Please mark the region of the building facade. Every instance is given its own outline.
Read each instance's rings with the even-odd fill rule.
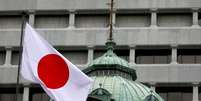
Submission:
[[[115,10],[113,13],[114,35],[114,40],[117,45],[115,52],[117,55],[127,60],[131,66],[131,67],[136,69],[139,83],[140,81],[153,89],[167,101],[201,101],[201,88],[200,84],[201,80],[201,0],[115,0]],[[109,13],[108,6],[109,0],[28,0],[0,0],[0,101],[14,101],[15,90],[17,78],[17,70],[19,58],[19,51],[22,11],[27,13],[27,21],[53,45],[65,56],[82,70],[86,68],[91,61],[105,53],[105,43],[108,37],[109,27],[108,28]],[[21,79],[20,93],[21,93],[20,101],[48,101],[49,99],[42,89],[37,85]]]

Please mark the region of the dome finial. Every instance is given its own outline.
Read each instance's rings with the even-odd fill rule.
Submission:
[[[106,43],[107,50],[114,50],[114,46],[117,44],[112,40],[108,40]]]
[[[152,88],[150,91],[151,95],[153,92]]]
[[[99,83],[99,87],[102,88],[102,83]]]

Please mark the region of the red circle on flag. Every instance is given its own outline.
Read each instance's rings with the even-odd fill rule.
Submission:
[[[49,54],[41,58],[40,62],[39,60],[38,69],[38,75],[41,80],[46,86],[47,87],[52,89],[56,89],[64,86],[67,82],[69,78],[69,71],[67,63],[65,62],[63,58],[58,55],[54,54]]]

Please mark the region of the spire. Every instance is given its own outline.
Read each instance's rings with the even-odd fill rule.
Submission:
[[[110,7],[110,14],[109,27],[110,28],[109,33],[109,40],[112,41],[113,39],[113,17],[112,16],[113,12],[113,8],[114,2],[115,1],[111,0]]]
[[[99,76],[103,75],[112,76],[116,75],[124,77],[131,80],[135,81],[137,77],[136,74],[135,69],[129,67],[129,63],[125,60],[117,56],[113,51],[116,44],[113,39],[113,20],[112,16],[113,12],[113,0],[111,0],[110,7],[110,12],[109,29],[109,36],[107,42],[105,44],[107,48],[107,52],[103,55],[97,58],[87,66],[89,67],[84,70],[83,71],[90,76]]]
[[[113,51],[114,47],[116,44],[113,40],[113,16],[112,16],[114,9],[113,11],[114,7],[113,9],[114,4],[114,0],[111,0],[111,3],[109,3],[110,5],[110,11],[109,9],[110,13],[110,14],[109,18],[110,16],[109,23],[109,37],[106,43],[107,49],[109,51]]]

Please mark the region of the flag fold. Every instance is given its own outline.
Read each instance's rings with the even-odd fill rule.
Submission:
[[[34,83],[40,84],[46,93],[55,101],[86,101],[92,81],[87,75],[86,75],[67,59],[55,49],[42,37],[27,23],[25,29],[23,44],[22,62],[21,65],[21,75],[22,75],[24,79],[28,80]]]

